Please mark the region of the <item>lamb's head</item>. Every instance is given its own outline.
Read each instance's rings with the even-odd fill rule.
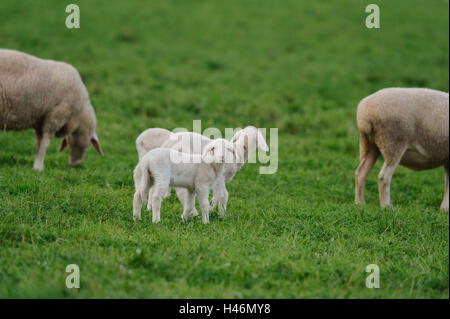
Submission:
[[[95,149],[99,155],[103,155],[103,153],[95,130],[78,129],[71,134],[64,137],[61,145],[59,151],[63,151],[69,145],[70,158],[69,156],[69,166],[77,166],[81,165],[85,151],[92,144]]]
[[[237,131],[233,137],[231,141],[235,146],[240,156],[244,158],[244,161],[247,161],[249,156],[253,152],[258,148],[266,152],[270,150],[260,130],[253,126],[248,126],[243,129]]]
[[[223,164],[228,163],[234,163],[236,156],[236,150],[234,145],[228,141],[224,139],[216,139],[207,144],[203,152],[202,157],[203,161],[207,163],[219,166],[223,166]]]

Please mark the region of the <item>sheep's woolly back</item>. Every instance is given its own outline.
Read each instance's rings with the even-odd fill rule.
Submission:
[[[357,112],[357,119],[358,127],[362,135],[361,141],[365,142],[374,143],[383,156],[385,161],[394,163],[399,160],[399,152],[404,152],[400,164],[415,170],[434,168],[443,165],[448,165],[449,159],[449,93],[429,89],[411,88],[390,88],[381,90],[367,97],[360,102]],[[362,149],[362,154],[366,150]]]
[[[448,93],[435,90],[420,88],[388,88],[380,90],[365,98],[359,103],[357,111],[357,122],[359,130],[364,134],[369,135],[373,133],[374,127],[378,124],[382,125],[399,124],[414,129],[415,124],[419,122],[429,130],[434,131],[439,135],[446,132],[448,137],[449,97]]]
[[[89,96],[78,72],[75,68],[67,63],[41,59],[32,56],[18,51],[0,49],[0,126],[6,130],[18,130],[37,127],[45,116],[49,118],[46,129],[50,131],[55,130],[55,133],[71,120],[76,120],[65,129],[74,131],[82,124],[88,126],[90,131],[95,131],[96,122],[94,112],[89,100]]]

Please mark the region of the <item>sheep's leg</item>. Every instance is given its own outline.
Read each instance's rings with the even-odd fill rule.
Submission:
[[[383,208],[392,206],[390,196],[390,188],[392,177],[406,149],[407,148],[403,148],[398,154],[400,154],[394,158],[389,158],[385,157],[385,161],[381,170],[378,177],[379,192],[380,202],[380,206]]]
[[[197,191],[197,194],[202,214],[202,222],[205,224],[209,223],[209,215],[210,207],[208,199],[209,195],[209,190],[201,189]]]
[[[214,184],[213,191],[212,205],[211,209],[214,209],[218,204],[219,210],[219,214],[220,218],[225,216],[226,207],[228,199],[228,193],[226,189],[224,180],[219,180]]]
[[[182,203],[183,207],[186,207],[186,204],[188,200],[189,194],[188,190],[183,188],[175,188],[177,196],[181,203]],[[194,195],[194,202],[192,207],[191,212],[193,216],[198,216],[198,213],[195,207],[195,192]]]
[[[445,174],[445,187],[444,198],[442,203],[441,208],[443,211],[448,211],[449,209],[449,166],[447,165],[444,166]]]
[[[360,139],[360,163],[355,173],[355,204],[362,204],[365,202],[364,197],[364,191],[367,178],[375,163],[380,153],[378,149],[375,144],[369,142],[367,138],[364,134],[361,134]]]
[[[153,215],[152,222],[157,224],[160,220],[160,213],[161,203],[163,198],[163,194],[167,191],[168,185],[162,185],[158,183],[158,184],[155,183],[153,187],[154,188],[151,201],[152,201],[152,211]]]
[[[182,216],[181,216],[183,221],[187,222],[190,216],[191,212],[194,208],[195,204],[195,192],[194,192],[190,190],[186,190],[186,195],[185,202],[182,204],[184,205],[183,212]]]
[[[47,132],[41,132],[37,130],[36,131],[36,155],[34,163],[34,169],[38,171],[42,171],[44,168],[44,161],[45,155],[53,135]]]

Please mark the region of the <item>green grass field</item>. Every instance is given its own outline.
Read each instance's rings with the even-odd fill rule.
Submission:
[[[105,298],[109,297],[186,298],[449,298],[449,214],[439,211],[444,186],[442,169],[414,172],[400,166],[394,177],[392,188],[394,210],[379,209],[376,175],[381,167],[381,158],[370,176],[366,192],[367,206],[354,206],[354,173],[359,161],[359,134],[355,123],[356,107],[360,99],[385,86],[426,87],[448,91],[449,81],[449,1],[377,0],[381,10],[381,29],[365,28],[365,7],[370,1],[264,1],[258,0],[194,1],[76,1],[81,11],[81,29],[66,29],[65,1],[25,1],[3,0],[0,9],[0,46],[71,63],[80,71],[97,114],[99,138],[106,156],[100,157],[89,147],[81,169],[68,168],[68,152],[56,153],[60,140],[54,139],[47,153],[44,173],[32,170],[35,146],[33,131],[0,132],[0,298]],[[135,138],[147,127],[192,128],[192,120],[202,120],[203,127],[243,127],[249,125],[279,129],[279,168],[275,175],[259,175],[259,164],[247,164],[226,187],[231,195],[225,220],[212,213],[209,225],[202,225],[200,217],[185,225],[180,218],[182,207],[174,196],[164,201],[160,224],[153,226],[149,212],[143,211],[143,220],[135,225],[132,221],[133,169],[137,161]],[[81,273],[81,289],[66,289],[66,265],[79,264]],[[367,264],[377,264],[380,269],[380,289],[365,288]]]

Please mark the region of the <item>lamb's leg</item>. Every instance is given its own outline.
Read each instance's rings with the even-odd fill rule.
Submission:
[[[164,195],[163,198],[167,198],[171,196],[171,188],[168,188],[168,189]]]
[[[47,132],[41,132],[37,130],[36,131],[36,155],[34,163],[34,169],[38,171],[42,171],[44,168],[44,160],[47,149],[53,136],[54,135]]]
[[[219,210],[219,214],[220,218],[225,216],[226,207],[228,199],[228,192],[227,192],[224,180],[223,179],[216,182],[213,187],[213,192],[212,205],[211,209],[214,209],[218,204]]]
[[[151,205],[151,201],[150,199],[152,198],[153,194],[153,188],[154,187],[150,188],[148,196],[149,199],[147,203],[147,210],[150,211],[151,211],[152,208],[151,207],[152,203]]]
[[[360,135],[360,163],[355,173],[355,204],[364,204],[364,191],[367,178],[375,163],[380,153],[378,149],[374,143],[370,143],[366,136],[363,134]]]
[[[188,190],[183,188],[175,188],[177,196],[181,203],[182,203],[183,207],[186,207],[186,204],[188,200],[189,195],[188,194]],[[198,216],[198,213],[195,207],[195,192],[194,194],[194,202],[191,211],[193,216]]]
[[[141,219],[141,210],[143,202],[141,195],[139,190],[136,190],[133,201],[133,219],[135,222],[138,218]]]
[[[167,191],[168,187],[168,185],[162,185],[158,183],[154,182],[156,183],[153,186],[153,192],[151,202],[152,200],[152,211],[153,215],[152,222],[157,224],[160,220],[160,211],[163,194]]]
[[[449,211],[449,166],[447,165],[444,166],[445,174],[445,187],[444,198],[442,203],[441,208],[443,211]]]
[[[182,216],[181,216],[183,221],[187,222],[195,205],[195,192],[191,190],[186,190],[186,195],[185,202],[182,204],[184,205],[183,212]]]
[[[209,195],[209,190],[207,189],[199,189],[198,191],[197,189],[197,194],[202,214],[202,222],[205,224],[209,223],[209,215],[210,207],[208,199]]]

